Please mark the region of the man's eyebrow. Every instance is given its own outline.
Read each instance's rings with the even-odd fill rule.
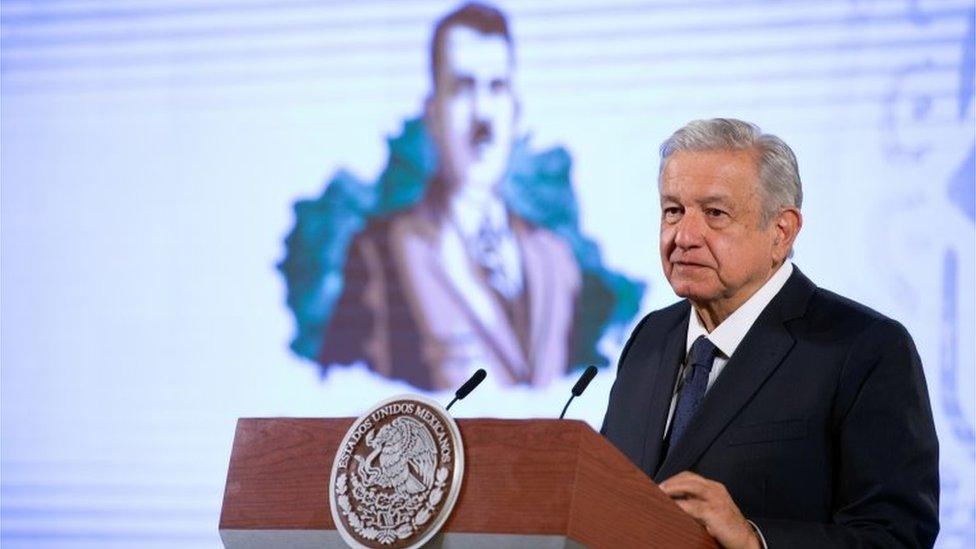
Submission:
[[[726,194],[712,194],[695,200],[695,203],[699,204],[718,203],[727,203],[731,202],[731,196]],[[663,194],[659,197],[661,202],[669,201],[679,203],[682,201],[677,197],[670,194]]]

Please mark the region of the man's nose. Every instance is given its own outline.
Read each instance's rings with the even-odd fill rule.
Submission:
[[[703,240],[705,224],[702,215],[694,210],[687,210],[675,224],[675,235],[674,240],[676,245],[680,248],[692,248],[701,245]]]
[[[489,95],[490,91],[483,86],[475,86],[474,90],[471,97],[471,111],[472,119],[476,121],[483,121],[485,118],[486,110],[488,107]]]

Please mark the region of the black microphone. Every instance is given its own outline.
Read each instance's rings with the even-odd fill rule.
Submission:
[[[447,405],[446,410],[449,410],[453,404],[459,400],[463,399],[477,387],[486,377],[486,371],[483,369],[479,369],[455,392],[455,398]]]
[[[593,365],[587,367],[571,391],[571,396],[564,407],[558,419],[563,419],[569,405],[575,397],[581,396],[584,391],[597,373],[598,369]]]

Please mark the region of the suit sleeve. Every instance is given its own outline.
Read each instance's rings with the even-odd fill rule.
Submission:
[[[833,413],[835,466],[833,488],[834,509],[832,523],[825,524],[753,518],[771,548],[790,547],[932,547],[939,529],[938,514],[939,485],[938,470],[938,444],[920,358],[908,333],[899,323],[885,319],[876,322],[854,345],[847,359],[838,385]]]

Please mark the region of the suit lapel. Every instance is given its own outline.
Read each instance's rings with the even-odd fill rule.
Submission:
[[[666,336],[665,343],[662,353],[657,360],[659,367],[652,386],[650,398],[651,406],[648,415],[648,424],[645,430],[646,434],[645,445],[640,467],[650,475],[655,472],[660,461],[664,432],[671,401],[679,368],[684,356],[688,325],[688,313],[684,313],[684,321],[677,323]]]
[[[551,304],[554,283],[544,250],[535,249],[535,243],[529,236],[521,221],[511,217],[513,233],[520,248],[524,274],[525,292],[528,297],[529,337],[528,359],[531,364],[536,365],[545,357],[536,356],[539,351],[546,348],[543,342],[548,341],[548,331],[551,324],[547,320],[547,314],[553,309]]]
[[[514,381],[522,380],[527,374],[526,358],[507,318],[498,297],[489,289],[487,280],[480,276],[470,257],[458,232],[447,226],[438,231],[434,226],[436,222],[422,213],[415,218],[423,227],[422,233],[432,239],[431,244],[433,252],[428,265],[431,275],[430,280],[442,286],[447,296],[456,303],[485,345],[508,372]]]
[[[742,342],[705,396],[699,409],[684,435],[671,450],[654,477],[659,482],[693,466],[779,366],[796,342],[785,326],[785,322],[800,315],[815,286],[794,267],[794,272],[782,290],[769,304],[753,325]]]

